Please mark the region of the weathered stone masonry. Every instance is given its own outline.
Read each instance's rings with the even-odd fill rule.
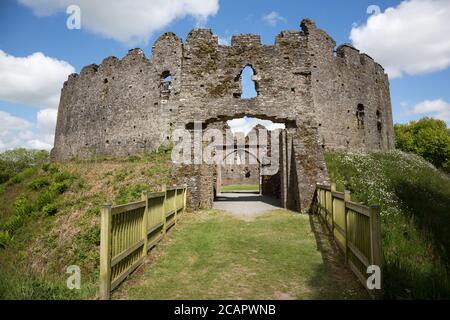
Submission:
[[[133,49],[122,60],[109,56],[99,65],[85,66],[79,75],[73,73],[64,84],[59,107],[54,149],[51,157],[57,161],[73,158],[86,158],[98,155],[123,156],[150,151],[169,141],[173,128],[188,127],[194,120],[216,125],[237,117],[251,116],[287,124],[286,129],[281,135],[285,141],[280,148],[284,166],[280,172],[281,194],[284,204],[298,210],[308,208],[315,183],[328,180],[322,150],[386,150],[393,147],[394,139],[388,77],[381,66],[368,56],[348,45],[342,45],[334,51],[335,42],[327,33],[317,28],[311,20],[302,20],[300,31],[283,31],[276,37],[274,45],[262,45],[258,35],[234,35],[230,46],[218,45],[218,38],[208,29],[194,29],[184,42],[173,33],[165,33],[154,44],[150,61],[140,49]],[[208,206],[213,190],[214,173],[208,174],[206,167],[192,170],[197,173],[188,179],[198,194],[193,196],[194,205]],[[245,66],[252,66],[258,97],[251,99],[241,99],[241,87],[240,74]],[[170,76],[170,82],[164,82]]]

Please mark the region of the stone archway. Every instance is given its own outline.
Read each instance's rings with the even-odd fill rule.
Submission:
[[[231,185],[258,185],[258,193],[262,192],[261,162],[257,154],[255,154],[245,146],[245,148],[240,151],[235,149],[226,151],[227,145],[217,146],[217,150],[224,150],[223,160],[221,164],[217,164],[216,168],[215,189],[214,196],[221,192],[222,186]],[[242,159],[242,154],[244,154],[244,162],[239,162],[227,163],[227,160],[231,157]],[[253,163],[246,159],[254,159]]]

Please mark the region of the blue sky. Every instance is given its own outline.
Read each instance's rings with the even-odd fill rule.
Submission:
[[[67,4],[79,4],[81,9],[81,30],[69,30],[66,26],[67,15],[65,1],[49,0],[3,0],[0,4],[0,71],[0,150],[21,146],[50,148],[52,143],[57,103],[45,100],[43,92],[58,92],[64,78],[72,71],[79,72],[83,66],[93,63],[99,63],[107,56],[123,57],[130,48],[141,47],[149,57],[153,41],[164,31],[173,31],[184,39],[192,28],[200,25],[212,29],[220,38],[223,43],[229,42],[232,34],[243,33],[259,33],[264,44],[273,44],[275,36],[282,30],[299,30],[299,22],[306,17],[313,19],[319,27],[327,31],[339,44],[352,42],[388,68],[391,79],[391,91],[394,119],[395,123],[417,119],[429,115],[441,118],[450,124],[450,23],[449,1],[443,0],[366,0],[343,1],[322,0],[310,1],[288,0],[198,0],[199,5],[192,4],[192,0],[172,0],[185,6],[178,9],[160,4],[171,1],[134,1],[133,8],[121,1],[115,2],[78,0],[68,1]],[[142,12],[149,12],[148,18],[127,16],[130,10],[139,11],[142,5]],[[381,11],[377,18],[366,11],[370,5],[377,5]],[[163,13],[155,14],[154,6],[159,6]],[[41,52],[42,56],[29,57],[37,52]],[[401,21],[400,26],[393,24],[396,19]],[[422,19],[417,18],[418,14],[427,15]],[[124,18],[120,24],[116,16]],[[21,72],[25,73],[21,77],[15,76]],[[112,15],[109,21],[108,12]]]

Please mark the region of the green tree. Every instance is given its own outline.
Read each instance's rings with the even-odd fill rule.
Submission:
[[[444,121],[426,117],[420,120],[411,122],[407,124],[398,124],[394,125],[396,137],[396,146],[397,148],[406,152],[411,152],[419,155],[435,165],[437,167],[441,168],[448,173],[450,173],[450,129],[448,129]]]
[[[0,184],[8,180],[15,175],[19,173],[23,170],[37,165],[40,165],[49,161],[49,153],[44,150],[36,150],[21,148],[17,148],[19,149],[9,150],[4,152],[0,154]]]

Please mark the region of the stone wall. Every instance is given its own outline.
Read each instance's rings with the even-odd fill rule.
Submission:
[[[348,45],[339,46],[334,53],[335,42],[327,33],[317,28],[311,20],[303,20],[299,31],[283,31],[276,37],[274,45],[262,45],[258,34],[233,35],[230,46],[219,45],[217,37],[208,29],[194,29],[184,42],[173,33],[165,33],[153,45],[151,59],[146,58],[142,49],[133,49],[121,60],[114,57],[107,58],[99,65],[86,66],[80,73],[71,75],[62,88],[52,159],[58,161],[74,158],[87,158],[95,156],[121,156],[152,151],[162,144],[169,143],[173,129],[189,127],[194,121],[202,121],[208,124],[226,121],[244,116],[255,117],[285,124],[292,143],[286,146],[286,154],[291,152],[291,156],[284,159],[289,167],[293,163],[293,169],[280,181],[290,181],[297,186],[281,192],[306,194],[291,205],[298,208],[307,206],[310,190],[315,183],[327,177],[322,150],[386,150],[394,147],[394,138],[388,79],[381,66],[365,55]],[[241,99],[241,71],[247,66],[253,68],[257,98]],[[197,173],[215,180],[214,175],[199,168]],[[209,181],[197,186],[206,188],[204,192],[210,194]]]
[[[258,164],[254,165],[250,164],[238,164],[234,165],[222,165],[221,174],[222,172],[222,185],[240,185],[244,184],[251,185],[259,185],[260,181],[259,168]]]

